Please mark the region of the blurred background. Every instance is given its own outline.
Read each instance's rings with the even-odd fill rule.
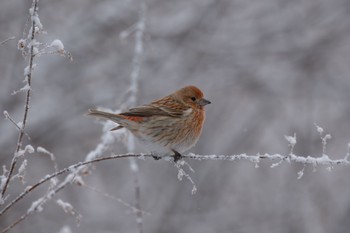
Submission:
[[[199,154],[223,154],[290,153],[284,135],[297,135],[296,154],[322,156],[322,144],[314,123],[319,125],[333,136],[327,147],[327,154],[333,159],[344,158],[350,138],[350,2],[346,0],[308,0],[298,1],[276,0],[180,0],[176,1],[146,0],[146,27],[143,41],[144,51],[139,83],[138,104],[148,103],[186,85],[193,84],[201,88],[212,104],[207,107],[207,119],[199,143],[190,151]],[[267,233],[340,233],[349,232],[350,202],[349,167],[334,167],[331,172],[324,167],[307,166],[301,179],[296,179],[303,165],[285,163],[270,169],[272,161],[262,161],[256,169],[255,164],[245,161],[188,161],[195,170],[191,176],[197,187],[197,194],[191,195],[192,184],[186,180],[178,181],[176,169],[171,162],[148,159],[138,161],[140,168],[141,207],[152,215],[144,216],[144,233],[175,233],[180,232],[203,233],[250,233],[254,232]],[[55,39],[60,39],[74,58],[72,62],[60,56],[48,55],[39,58],[32,79],[32,99],[27,128],[31,140],[24,143],[43,147],[55,154],[60,169],[82,160],[100,141],[102,126],[97,120],[83,116],[90,107],[118,109],[129,86],[135,40],[134,33],[122,39],[120,34],[138,22],[140,2],[135,0],[102,1],[84,0],[39,1],[39,16],[47,34],[39,36],[38,40],[49,44]],[[60,232],[64,226],[75,233],[138,232],[135,215],[130,209],[89,189],[72,185],[60,192],[56,197],[72,204],[77,212],[82,215],[80,226],[76,227],[75,220],[53,201],[45,205],[43,212],[33,215],[14,228],[11,232]],[[22,38],[31,1],[0,1],[0,41],[12,36],[17,38],[0,46],[0,111],[7,110],[17,122],[23,118],[24,92],[11,96],[12,92],[23,87],[23,70],[27,65],[17,47],[17,41]],[[94,164],[94,171],[83,180],[89,185],[132,204],[135,202],[133,177],[127,158]],[[55,170],[48,156],[36,153],[29,155],[25,186],[16,181],[12,182],[9,192],[12,198],[27,186]],[[16,145],[18,132],[10,122],[0,116],[0,165],[9,166]],[[41,187],[16,205],[0,219],[1,229],[14,221],[30,207],[31,202],[46,193],[47,187]],[[115,143],[104,155],[128,152],[123,143]]]

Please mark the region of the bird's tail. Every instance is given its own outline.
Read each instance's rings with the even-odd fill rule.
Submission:
[[[116,127],[110,130],[116,130],[122,128],[123,128],[122,123],[124,119],[124,118],[118,115],[119,114],[110,113],[102,111],[101,111],[94,109],[89,109],[89,113],[88,111],[87,115],[103,118],[110,120],[119,124],[121,124],[121,125]]]

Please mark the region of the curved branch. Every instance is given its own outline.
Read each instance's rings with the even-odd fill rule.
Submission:
[[[198,155],[192,153],[183,156],[184,159],[207,160],[225,160],[229,161],[242,160],[247,160],[256,164],[265,159],[273,161],[279,160],[278,165],[282,162],[292,162],[299,163],[307,165],[309,164],[314,166],[321,165],[325,166],[344,165],[350,165],[350,161],[348,161],[346,157],[343,159],[334,160],[330,159],[326,154],[321,157],[313,157],[309,156],[305,157],[292,154],[285,156],[286,155],[276,154],[271,155],[269,154],[265,154],[249,155],[245,154],[235,155]],[[125,158],[137,158],[152,157],[152,154],[124,154],[120,155],[113,155],[99,158],[74,164],[59,171],[47,176],[32,186],[29,186],[0,212],[0,217],[9,209],[15,204],[29,193],[35,189],[39,186],[53,178],[65,173],[74,171],[74,169],[90,164],[102,161],[114,159]],[[171,159],[171,156],[168,156],[164,159]]]

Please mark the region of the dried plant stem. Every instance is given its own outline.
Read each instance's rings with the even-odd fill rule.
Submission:
[[[1,196],[4,197],[9,184],[11,178],[13,174],[15,166],[17,162],[18,158],[17,153],[21,150],[23,139],[24,134],[25,136],[25,131],[24,131],[26,124],[30,105],[31,93],[31,85],[32,73],[34,57],[35,57],[34,50],[34,43],[31,43],[30,49],[29,60],[29,71],[27,75],[26,73],[27,82],[29,87],[26,94],[25,103],[24,114],[22,122],[22,127],[19,133],[16,149],[13,157],[11,163],[9,171],[6,178],[6,181],[3,188],[1,192]],[[35,38],[35,27],[36,25],[35,20],[32,19],[31,41],[33,42]],[[38,0],[33,0],[33,8],[34,14],[36,14],[38,9]]]

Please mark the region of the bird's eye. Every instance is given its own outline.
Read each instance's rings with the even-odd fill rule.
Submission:
[[[196,98],[195,97],[191,97],[192,102],[193,101],[196,101]]]

